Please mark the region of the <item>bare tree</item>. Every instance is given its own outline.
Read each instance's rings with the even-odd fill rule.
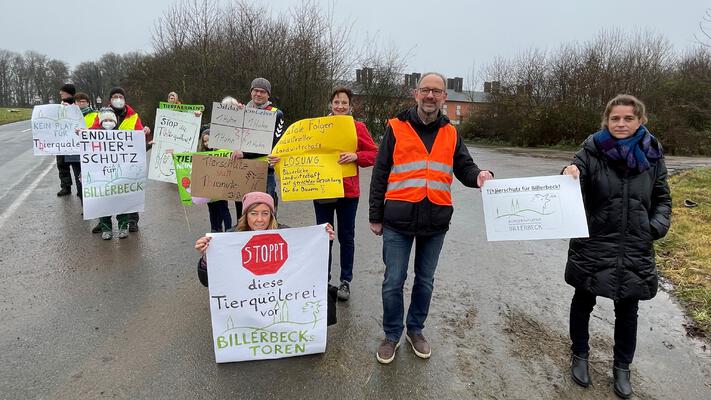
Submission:
[[[82,91],[88,94],[92,102],[98,97],[103,97],[107,94],[103,83],[101,70],[97,62],[91,61],[86,61],[77,65],[72,72],[71,77],[72,81],[80,92]]]
[[[699,33],[694,35],[697,41],[702,45],[707,47],[711,47],[711,8],[707,8],[699,22]]]
[[[177,90],[185,101],[202,103],[208,105],[226,95],[231,95],[243,101],[248,101],[250,81],[261,75],[272,82],[272,101],[283,110],[289,120],[322,114],[327,95],[336,80],[344,76],[348,64],[352,58],[349,54],[348,27],[338,35],[332,22],[332,15],[320,7],[316,1],[306,1],[275,16],[268,7],[245,2],[232,2],[224,5],[214,0],[191,0],[177,3],[158,20],[154,29],[154,44],[156,51],[137,68],[131,70],[127,81],[131,92],[140,97],[140,101],[149,105],[143,111],[150,117],[155,103],[171,90]]]
[[[12,52],[5,50],[0,50],[0,105],[10,106],[14,105],[14,86],[12,80],[12,71],[11,69],[13,56]]]
[[[408,106],[414,104],[412,88],[405,86],[404,71],[407,65],[406,61],[407,56],[402,54],[394,44],[384,48],[380,47],[376,41],[366,41],[367,45],[359,59],[360,64],[364,66],[361,80],[356,82],[356,92],[361,95],[362,100],[361,104],[355,104],[355,114],[365,122],[375,139],[379,139],[384,132],[387,119],[391,118]]]
[[[474,116],[466,125],[467,135],[502,140],[518,145],[532,145],[564,143],[577,144],[598,128],[601,110],[609,99],[620,93],[630,93],[643,99],[651,111],[649,127],[660,128],[659,136],[668,140],[668,151],[685,153],[692,152],[711,153],[711,115],[703,111],[711,108],[711,90],[697,90],[703,88],[711,89],[711,73],[706,67],[707,53],[697,50],[681,58],[675,55],[669,41],[661,35],[650,31],[625,32],[619,29],[601,32],[589,42],[564,44],[555,52],[548,54],[535,50],[526,51],[511,59],[498,59],[484,68],[484,80],[497,82],[488,111]],[[695,81],[688,80],[691,75],[696,76]],[[672,121],[673,125],[666,124],[663,120]]]

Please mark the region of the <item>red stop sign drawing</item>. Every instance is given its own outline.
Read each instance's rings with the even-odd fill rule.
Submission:
[[[181,183],[184,188],[184,189],[188,189],[190,186],[190,182],[191,184],[190,178],[186,177],[183,177],[181,181]]]
[[[284,239],[277,233],[254,235],[245,245],[242,250],[242,262],[244,267],[255,275],[267,275],[276,273],[284,264],[288,257],[288,245]]]

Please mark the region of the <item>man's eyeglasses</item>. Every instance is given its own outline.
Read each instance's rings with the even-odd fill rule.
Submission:
[[[419,88],[417,89],[420,94],[425,96],[429,94],[430,92],[432,93],[434,97],[442,97],[445,92],[444,90],[436,88],[430,88],[422,87],[424,88]]]

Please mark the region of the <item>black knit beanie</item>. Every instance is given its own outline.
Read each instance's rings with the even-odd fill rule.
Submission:
[[[111,89],[109,93],[109,98],[112,98],[113,95],[117,93],[121,94],[125,97],[124,98],[126,97],[124,89],[120,87],[115,87]]]
[[[74,96],[76,92],[75,86],[73,84],[69,83],[67,83],[60,88],[60,91],[66,92],[72,96]]]

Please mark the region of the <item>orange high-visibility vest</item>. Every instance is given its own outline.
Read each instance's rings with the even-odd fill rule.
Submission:
[[[395,118],[388,121],[396,140],[393,156],[393,165],[389,176],[387,190],[385,196],[385,200],[397,200],[415,203],[421,201],[427,196],[432,203],[444,206],[452,206],[451,187],[453,179],[453,160],[457,139],[457,131],[451,124],[447,124],[439,129],[430,153],[409,122]]]

